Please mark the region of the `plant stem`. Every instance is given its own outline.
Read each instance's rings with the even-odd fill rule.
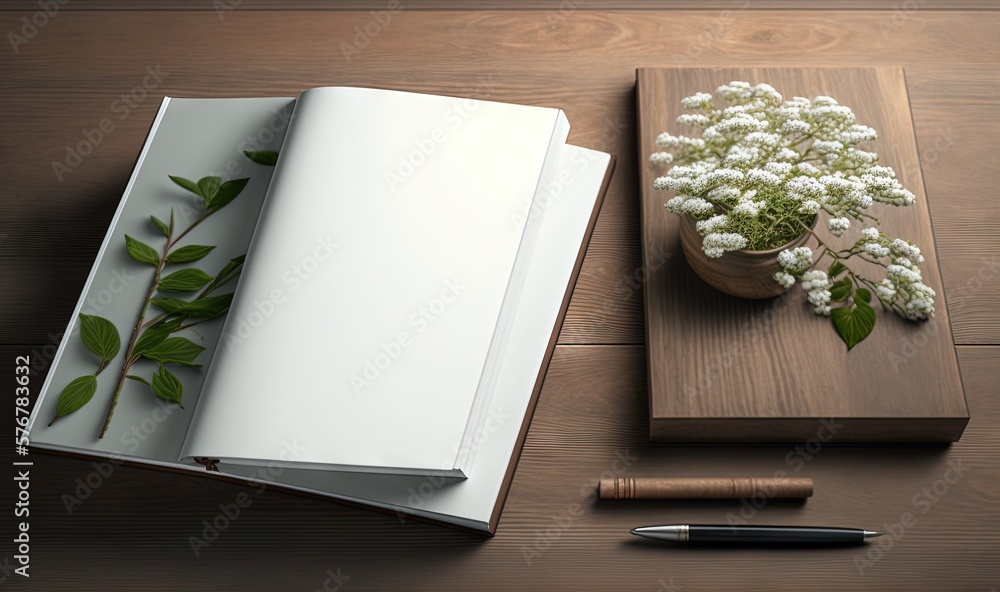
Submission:
[[[108,411],[105,423],[99,435],[99,439],[102,439],[108,430],[125,383],[131,365],[135,363],[132,353],[140,332],[144,325],[144,320],[149,308],[152,298],[159,283],[164,266],[172,248],[186,235],[214,212],[208,209],[201,217],[196,220],[186,229],[174,238],[168,235],[166,245],[159,261],[152,281],[146,295],[143,306],[132,332],[125,354],[122,370],[111,402]]]
[[[154,277],[147,292],[143,306],[132,332],[125,354],[125,361],[108,411],[106,420],[99,436],[102,439],[108,430],[126,380],[130,368],[133,363],[132,353],[149,306],[159,280],[169,252],[170,239],[168,236],[168,245],[158,263]]]

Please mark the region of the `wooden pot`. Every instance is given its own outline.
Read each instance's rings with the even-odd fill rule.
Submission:
[[[811,236],[806,231],[794,240],[777,248],[763,251],[746,250],[728,251],[718,258],[709,258],[702,249],[702,237],[696,230],[696,221],[688,215],[680,216],[680,232],[682,248],[686,259],[690,266],[703,281],[717,290],[731,296],[749,299],[761,299],[775,297],[789,290],[773,279],[774,274],[782,270],[777,261],[777,256],[780,251],[805,245]]]

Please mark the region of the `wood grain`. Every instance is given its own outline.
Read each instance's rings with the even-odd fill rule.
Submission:
[[[801,441],[815,434],[826,417],[844,425],[837,437],[839,442],[954,441],[960,437],[968,415],[945,303],[939,301],[934,318],[922,323],[908,322],[882,310],[874,332],[849,352],[826,318],[817,318],[799,286],[775,299],[754,302],[722,294],[694,272],[700,258],[674,257],[647,274],[644,287],[650,404],[651,440],[661,442],[756,442]],[[902,236],[923,247],[923,278],[931,286],[942,285],[902,70],[897,68],[692,68],[684,69],[639,69],[637,76],[639,151],[656,152],[655,138],[661,133],[683,134],[676,117],[685,112],[681,99],[733,80],[766,81],[786,96],[833,96],[853,109],[859,121],[878,130],[880,163],[894,168],[901,183],[915,194],[917,203],[907,208],[881,207],[872,214],[884,221],[883,231],[891,236]],[[653,189],[653,180],[665,170],[646,161],[640,169],[642,237],[645,267],[653,268],[661,250],[677,252],[686,226],[662,206],[672,194]],[[853,259],[848,263],[854,270],[878,281],[885,272],[874,265],[862,267]],[[837,241],[821,224],[815,231],[834,248],[849,248],[854,239]]]
[[[997,0],[914,0],[910,4],[895,0],[605,0],[479,0],[473,8],[496,10],[546,10],[565,14],[578,9],[595,10],[638,10],[661,9],[684,10],[731,10],[740,9],[765,10],[785,9],[804,10],[873,10],[898,11],[902,16],[918,10],[997,10],[1000,6]],[[224,16],[234,10],[266,10],[270,11],[311,10],[336,11],[361,10],[383,10],[398,7],[409,10],[466,10],[473,7],[467,0],[340,0],[333,2],[326,0],[168,0],[153,0],[137,3],[126,0],[92,0],[85,3],[60,0],[67,4],[60,9],[67,12],[78,11],[139,10],[152,11],[213,11]],[[0,10],[33,12],[39,10],[37,0],[8,0]]]
[[[79,460],[37,455],[32,480],[33,581],[4,580],[5,589],[155,590],[322,590],[330,570],[350,577],[342,589],[470,589],[803,590],[990,590],[1000,582],[996,459],[1000,451],[1000,348],[957,348],[972,417],[962,441],[948,448],[826,448],[814,453],[787,448],[649,448],[642,318],[642,285],[636,169],[634,71],[640,66],[904,66],[955,337],[959,344],[1000,344],[1000,288],[994,258],[1000,250],[1000,155],[998,14],[947,8],[995,9],[997,2],[924,2],[908,14],[896,0],[801,3],[788,0],[754,0],[746,11],[724,0],[677,4],[702,11],[597,13],[598,0],[568,3],[581,9],[553,14],[555,2],[538,1],[534,11],[436,12],[405,10],[348,61],[342,50],[372,18],[367,1],[355,12],[286,12],[264,8],[318,6],[310,0],[286,4],[246,0],[220,20],[208,0],[130,2],[123,13],[117,0],[72,1],[28,43],[0,55],[0,118],[7,140],[0,148],[0,312],[0,379],[7,380],[12,355],[35,352],[31,361],[44,373],[86,278],[161,96],[289,96],[323,84],[368,85],[563,107],[572,123],[571,141],[620,156],[561,336],[563,344],[636,344],[607,347],[563,345],[557,349],[495,539],[483,542],[474,536],[266,490],[196,559],[187,541],[246,487],[120,466],[70,515],[62,502],[94,468]],[[860,576],[851,550],[711,552],[640,545],[628,540],[627,529],[666,520],[716,522],[745,510],[728,502],[590,501],[598,479],[603,476],[770,476],[779,470],[816,480],[816,494],[804,506],[773,501],[753,513],[749,523],[848,525],[871,529],[913,511],[918,521]],[[85,161],[59,183],[49,164],[105,116],[117,127]],[[158,65],[169,75],[121,121],[111,103],[143,81],[145,67]],[[912,498],[944,476],[949,460],[974,467],[932,505],[915,507]],[[17,31],[38,8],[35,0],[13,0],[0,9],[0,31]],[[5,478],[0,495],[14,500],[13,480]],[[2,421],[0,431],[10,443],[13,422]],[[845,6],[886,10],[832,11]]]
[[[419,589],[423,590],[660,589],[662,581],[682,590],[802,591],[822,582],[823,591],[870,590],[890,591],[989,590],[1000,580],[1000,515],[994,502],[1000,483],[995,457],[1000,449],[1000,388],[996,379],[1000,348],[963,346],[959,351],[973,418],[962,441],[946,448],[787,446],[764,448],[669,448],[649,446],[642,346],[560,346],[555,353],[495,539],[490,540],[421,523],[400,524],[396,518],[271,491],[251,494],[252,503],[195,559],[188,541],[247,487],[132,467],[118,467],[69,515],[62,500],[95,470],[88,462],[35,453],[32,477],[32,591],[62,588],[105,591],[244,590],[321,590],[328,568],[350,577],[343,590]],[[872,565],[855,566],[856,556],[866,561],[868,548],[808,550],[713,550],[663,547],[630,540],[629,528],[661,522],[725,523],[731,519],[753,524],[825,525],[883,529],[899,522],[907,511],[915,518]],[[758,500],[757,507],[726,500],[594,500],[600,477],[780,476],[813,478],[816,492],[805,502]],[[31,348],[0,346],[0,376],[10,377],[13,357]],[[939,496],[950,462],[968,470]],[[4,478],[0,494],[13,500],[14,482]],[[0,428],[7,443],[14,436],[8,420]],[[13,589],[27,589],[15,579]]]
[[[618,154],[620,170],[635,170],[634,70],[637,66],[798,64],[807,61],[824,66],[875,64],[904,65],[944,276],[945,295],[952,303],[957,344],[1000,344],[1000,322],[993,305],[1000,297],[996,258],[1000,248],[1000,201],[988,198],[1000,184],[1000,121],[992,116],[1000,81],[994,75],[1000,53],[995,43],[1000,14],[918,11],[897,25],[886,12],[736,11],[726,21],[716,12],[650,13],[581,11],[551,23],[543,12],[500,12],[406,13],[386,27],[364,50],[347,61],[338,44],[354,42],[354,29],[372,18],[367,12],[293,13],[234,12],[223,21],[203,13],[72,13],[55,18],[26,45],[0,59],[0,120],[15,143],[3,145],[0,171],[9,191],[0,204],[0,276],[7,279],[0,296],[5,321],[0,327],[0,343],[44,343],[61,336],[161,96],[286,96],[323,84],[367,85],[470,96],[563,107],[570,116],[572,142]],[[643,337],[638,222],[638,183],[623,174],[614,179],[561,338],[562,343],[642,343]],[[84,162],[59,182],[50,166],[104,117],[111,118],[116,128]],[[122,120],[111,104],[143,81],[146,66],[159,66],[168,76]],[[14,30],[20,16],[0,12],[0,30]],[[419,51],[412,51],[411,40],[419,39]]]

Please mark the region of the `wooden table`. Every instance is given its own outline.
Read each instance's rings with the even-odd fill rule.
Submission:
[[[73,1],[44,19],[35,0],[12,0],[0,9],[0,31],[24,34],[24,18],[45,22],[24,44],[3,48],[0,63],[3,192],[0,196],[0,374],[9,386],[15,356],[30,354],[40,382],[99,246],[161,96],[289,96],[320,85],[369,85],[563,107],[572,124],[571,142],[618,154],[619,166],[597,226],[496,537],[491,540],[317,501],[265,491],[196,559],[187,541],[244,487],[124,466],[96,479],[88,462],[36,454],[31,472],[31,580],[14,575],[13,543],[0,550],[5,589],[179,590],[451,589],[792,590],[990,590],[1000,587],[1000,309],[1000,198],[1000,117],[1000,14],[994,1],[838,1],[791,13],[785,0],[667,2],[666,8],[702,7],[701,11],[593,10],[652,6],[648,1],[572,0],[533,3],[536,10],[428,11],[423,8],[457,8],[450,0],[405,3],[386,20],[387,1],[352,0],[353,12],[299,10],[321,6],[313,0],[281,4],[264,0],[159,0],[134,10],[122,0]],[[647,445],[633,74],[637,66],[802,65],[902,65],[905,70],[971,420],[962,442],[948,448],[660,448]],[[648,545],[627,535],[629,527],[660,522],[725,522],[732,519],[757,524],[822,524],[894,529],[883,548],[705,550]],[[816,496],[804,504],[768,503],[759,508],[728,502],[594,503],[592,489],[600,475],[771,475],[778,471],[816,479]],[[115,126],[60,182],[52,166],[106,116]],[[90,477],[97,488],[68,514],[63,500]],[[3,500],[17,499],[11,477],[3,477]],[[521,1],[492,0],[491,8],[526,8]],[[4,539],[16,534],[7,509]],[[11,419],[2,428],[8,444],[14,432]],[[4,406],[13,415],[13,390]]]

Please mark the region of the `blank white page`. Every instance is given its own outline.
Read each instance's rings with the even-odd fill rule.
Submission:
[[[250,249],[246,264],[183,451],[183,456],[210,456],[236,462],[283,459],[307,465],[334,465],[345,470],[409,473],[452,471],[521,240],[523,220],[538,189],[546,156],[563,145],[566,133],[559,110],[371,89],[321,88],[305,92],[298,102]],[[289,444],[294,443],[294,459],[287,459]]]
[[[272,479],[276,482],[309,492],[391,509],[403,514],[412,514],[486,531],[502,489],[503,479],[519,441],[519,433],[548,344],[552,329],[558,321],[561,305],[591,219],[592,214],[610,159],[607,154],[568,145],[562,155],[557,188],[535,211],[543,220],[526,279],[522,302],[512,326],[508,352],[502,363],[499,382],[492,398],[488,403],[489,416],[476,440],[476,459],[468,480],[459,480],[428,477],[313,471],[288,468]],[[226,472],[248,477],[255,475],[273,478],[258,468],[225,467]]]

